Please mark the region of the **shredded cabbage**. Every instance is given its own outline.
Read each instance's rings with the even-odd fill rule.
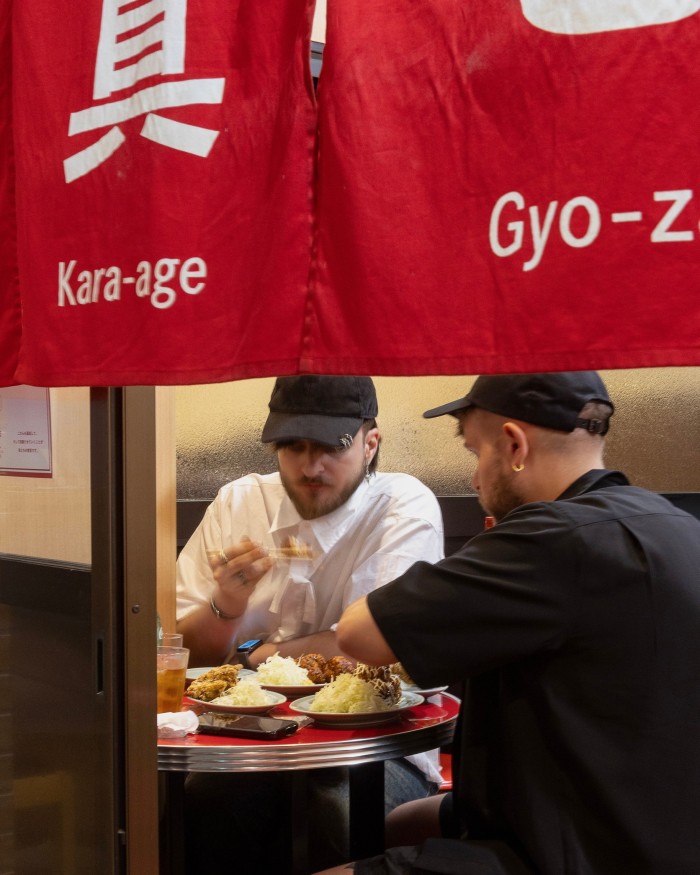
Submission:
[[[257,677],[259,682],[270,685],[295,686],[312,685],[306,670],[297,664],[293,657],[282,657],[276,652],[257,667]]]
[[[389,710],[392,706],[391,702],[378,695],[371,683],[363,680],[351,674],[341,674],[317,693],[314,697],[309,707],[309,711],[335,713],[365,713]]]
[[[239,680],[236,685],[220,696],[212,700],[213,704],[218,704],[230,706],[248,706],[267,705],[269,702],[267,691],[263,690],[255,679],[251,677],[244,677]]]

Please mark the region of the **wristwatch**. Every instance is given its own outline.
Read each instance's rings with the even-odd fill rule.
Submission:
[[[246,669],[250,669],[249,657],[251,653],[263,644],[263,639],[249,639],[238,646],[236,650],[236,658]]]

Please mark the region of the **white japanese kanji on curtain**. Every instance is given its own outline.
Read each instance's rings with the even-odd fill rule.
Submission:
[[[167,147],[207,158],[219,131],[170,118],[162,112],[181,106],[222,103],[225,77],[187,79],[185,65],[187,0],[170,0],[166,3],[150,1],[127,10],[115,0],[103,0],[102,12],[92,97],[93,101],[104,101],[70,114],[69,136],[109,127],[97,140],[64,161],[65,178],[68,183],[95,169],[123,144],[126,138],[119,124],[135,118],[144,120],[139,134]],[[153,85],[153,76],[162,79],[170,75],[177,78]],[[127,97],[120,97],[130,88],[133,92]]]
[[[38,385],[206,382],[292,370],[296,366],[305,308],[310,246],[315,115],[312,83],[305,56],[308,52],[310,0],[283,0],[268,5],[240,0],[108,0],[66,5],[46,0],[14,3],[14,86],[17,199],[17,247],[22,298],[23,340],[17,375],[21,382]]]

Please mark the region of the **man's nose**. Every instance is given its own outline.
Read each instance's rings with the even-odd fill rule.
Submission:
[[[315,449],[313,449],[306,452],[304,458],[302,468],[303,474],[308,477],[313,477],[324,470],[324,464],[325,452]]]

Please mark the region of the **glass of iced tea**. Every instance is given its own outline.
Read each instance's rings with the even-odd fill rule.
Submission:
[[[183,647],[165,646],[157,646],[157,712],[180,712],[185,685],[185,679],[189,656],[189,649]]]
[[[162,632],[161,634],[159,646],[183,647],[183,633],[174,633]]]

